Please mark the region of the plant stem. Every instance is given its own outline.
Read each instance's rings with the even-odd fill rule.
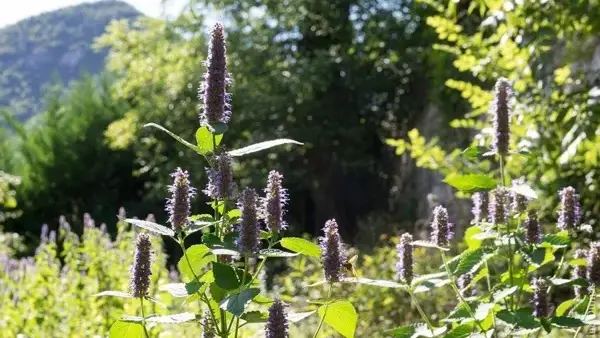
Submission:
[[[590,296],[590,298],[588,304],[584,313],[584,319],[586,319],[588,313],[591,305],[594,301],[595,303],[595,287],[594,287]],[[574,338],[576,338],[580,331],[582,330],[583,326],[580,326],[575,333],[573,337]]]
[[[553,278],[557,278],[564,263],[566,254],[566,246],[562,251],[562,256],[556,271],[555,271]],[[546,294],[550,294],[550,293],[552,289],[553,285],[551,284],[548,289]]]
[[[421,316],[428,326],[433,336],[434,335],[435,337],[434,331],[434,327],[430,321],[426,314],[421,307],[418,301],[410,288],[407,291]]]
[[[144,332],[146,338],[149,338],[150,336],[146,328],[145,323],[146,322],[145,319],[144,304],[143,299],[144,301],[144,297],[140,297],[140,301],[142,318],[142,324]]]
[[[244,258],[244,270],[242,278],[242,290],[245,289],[246,275],[248,271],[249,265],[249,256],[246,254]],[[239,317],[236,318],[235,331],[235,335],[234,337],[238,338],[239,324]]]
[[[325,305],[325,309],[322,317],[319,324],[317,329],[313,337],[313,338],[317,338],[318,334],[323,326],[324,320],[326,316],[329,304],[329,300],[331,296],[332,289],[332,285],[330,282],[328,285],[328,292],[327,299],[328,303]]]
[[[488,332],[483,327],[480,322],[476,319],[474,314],[470,306],[465,300],[460,291],[459,291],[455,281],[454,277],[450,271],[444,251],[441,248],[440,251],[445,269],[449,278],[451,283],[450,284],[453,289],[457,295],[460,301],[465,305],[467,310],[469,314],[477,324],[479,327],[483,332]]]

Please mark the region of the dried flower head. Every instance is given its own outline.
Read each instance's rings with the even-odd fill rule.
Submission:
[[[494,98],[489,110],[493,116],[494,140],[493,147],[499,155],[505,155],[508,153],[510,130],[510,118],[512,110],[511,100],[513,95],[511,83],[505,78],[499,78],[496,83],[494,90]]]
[[[578,265],[573,268],[572,274],[574,279],[587,279],[588,270],[586,265]],[[581,286],[574,285],[574,292],[577,297],[581,297],[585,296],[589,294],[589,288]],[[588,255],[588,251],[584,249],[577,249],[574,254],[574,259],[585,259]]]
[[[323,231],[325,235],[320,238],[320,244],[322,251],[321,257],[326,280],[330,283],[337,282],[342,278],[342,274],[341,269],[346,257],[338,230],[338,223],[333,219],[326,221]]]
[[[579,225],[581,218],[581,208],[579,202],[579,196],[576,192],[574,188],[569,186],[563,189],[559,193],[561,202],[560,207],[558,221],[558,227],[562,230],[573,230]]]
[[[214,325],[212,320],[212,316],[210,312],[210,310],[205,310],[201,320],[201,325],[203,330],[202,333],[202,338],[214,338],[216,337],[216,333]]]
[[[179,231],[187,225],[189,214],[190,216],[190,205],[191,201],[195,195],[195,189],[190,184],[188,172],[181,169],[182,168],[177,168],[171,175],[173,178],[173,184],[169,186],[169,192],[171,195],[167,201],[165,210],[166,210],[169,216],[168,220],[174,230]]]
[[[500,187],[490,192],[490,200],[488,214],[489,212],[489,221],[494,224],[502,224],[507,220],[508,216],[508,199],[509,193],[507,188]]]
[[[453,236],[453,225],[449,221],[447,209],[442,206],[437,206],[433,212],[433,220],[431,224],[432,230],[431,237],[431,241],[440,247],[444,247],[448,246]]]
[[[285,338],[289,337],[288,327],[288,323],[286,311],[286,305],[279,300],[275,300],[269,309],[269,313],[267,321],[265,327],[265,338]]]
[[[471,273],[467,273],[460,276],[457,281],[458,288],[459,288],[463,297],[469,297],[474,296],[475,292],[475,291],[474,287],[468,288],[473,279],[473,274]]]
[[[205,168],[208,176],[208,183],[206,189],[203,191],[207,196],[221,200],[232,199],[235,185],[233,181],[233,176],[232,161],[231,156],[226,152],[223,153],[215,157],[215,169],[211,168]]]
[[[517,214],[524,213],[527,209],[529,200],[524,196],[517,193],[514,189],[510,191],[511,205],[512,211]],[[513,187],[520,186],[525,184],[525,179],[522,177],[512,182]]]
[[[543,318],[549,316],[549,308],[547,290],[548,292],[548,285],[545,279],[537,278],[532,281],[532,288],[534,291],[533,301],[534,303],[534,310],[533,315],[537,318]]]
[[[238,206],[242,212],[239,225],[239,236],[236,242],[239,251],[244,254],[254,254],[258,252],[260,243],[259,239],[260,229],[258,222],[257,208],[258,206],[258,196],[255,190],[251,188],[245,188],[242,193],[238,202]]]
[[[231,114],[230,99],[229,95],[226,91],[227,86],[230,82],[227,70],[226,47],[223,24],[217,23],[212,28],[209,46],[208,57],[205,63],[207,70],[204,76],[204,81],[201,85],[199,95],[203,101],[202,108],[202,113],[200,116],[200,121],[202,125],[213,125],[219,123],[226,123],[230,120]]]
[[[474,217],[473,221],[475,224],[479,224],[487,219],[488,209],[488,192],[477,192],[472,195],[473,206],[472,211]]]
[[[525,242],[532,245],[539,244],[541,243],[542,239],[541,227],[540,226],[537,214],[538,213],[532,210],[528,212],[528,213],[524,223],[525,233]]]
[[[590,282],[596,285],[600,285],[600,242],[592,242],[589,249],[587,259],[587,264],[589,269],[588,272],[588,278]]]
[[[273,170],[269,173],[267,183],[265,190],[266,197],[262,198],[261,214],[268,229],[274,232],[278,232],[287,228],[287,223],[283,220],[283,216],[285,213],[285,205],[288,201],[288,197],[287,190],[281,186],[283,177],[279,172]]]
[[[413,277],[413,248],[412,244],[413,238],[411,234],[405,233],[400,237],[400,242],[397,246],[397,255],[398,261],[396,265],[398,278],[402,281],[407,284],[411,284]]]
[[[150,284],[152,257],[152,251],[150,238],[148,234],[144,233],[140,233],[137,237],[136,248],[134,262],[130,270],[131,274],[130,288],[132,296],[138,298],[147,296]]]

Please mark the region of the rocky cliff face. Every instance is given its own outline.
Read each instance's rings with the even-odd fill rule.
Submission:
[[[44,86],[57,80],[65,84],[85,73],[95,74],[103,68],[105,53],[94,51],[91,47],[95,38],[103,33],[108,23],[116,19],[132,19],[141,14],[135,8],[121,1],[106,0],[92,3],[87,3],[41,14],[0,29],[0,106],[8,107],[19,120],[26,120],[44,108]]]

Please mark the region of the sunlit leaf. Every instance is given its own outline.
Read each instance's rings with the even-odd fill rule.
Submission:
[[[230,151],[229,150],[229,154],[233,157],[241,156],[260,151],[271,148],[277,146],[287,144],[292,144],[303,145],[303,143],[294,140],[288,139],[277,139],[275,140],[267,141],[258,143],[242,148]]]

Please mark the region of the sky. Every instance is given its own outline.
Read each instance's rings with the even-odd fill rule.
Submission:
[[[95,0],[0,0],[0,28],[12,24],[28,17],[43,13],[49,11],[86,2],[95,2]],[[178,13],[186,1],[184,0],[168,0],[166,7],[161,4],[162,0],[123,0],[130,4],[146,15],[154,17],[160,17],[164,14],[171,15]]]

